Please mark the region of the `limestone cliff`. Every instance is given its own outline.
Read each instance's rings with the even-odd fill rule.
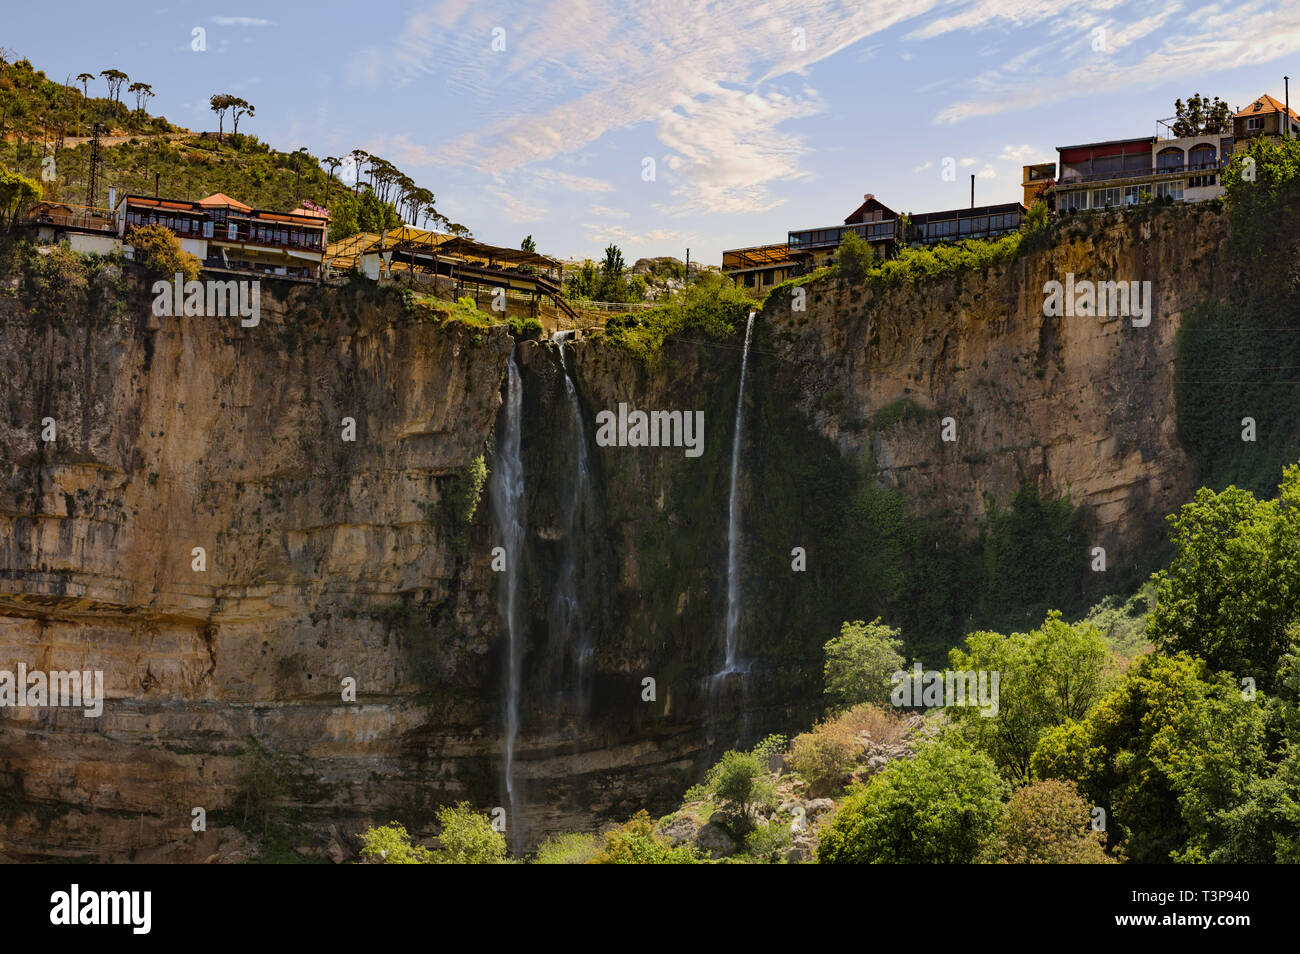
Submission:
[[[465,798],[484,810],[502,804],[503,632],[491,562],[495,536],[479,463],[493,468],[494,430],[511,339],[505,331],[445,322],[381,287],[263,288],[261,324],[245,329],[234,319],[152,317],[146,281],[107,264],[52,291],[25,266],[2,277],[4,411],[0,423],[0,667],[103,670],[108,699],[101,719],[59,708],[0,710],[0,848],[8,858],[230,859],[235,829],[287,832],[293,844],[322,855],[364,824],[398,818],[427,835],[436,805]],[[648,364],[599,334],[567,348],[585,419],[624,400],[636,408],[705,411],[705,454],[691,459],[678,448],[595,447],[587,431],[592,473],[581,540],[568,533],[574,449],[562,369],[551,342],[517,344],[523,389],[528,623],[517,762],[527,840],[671,802],[721,746],[809,720],[817,711],[822,645],[843,619],[885,611],[883,577],[915,566],[887,564],[857,518],[860,493],[894,486],[919,516],[943,514],[958,543],[976,536],[989,501],[1004,507],[1025,482],[1083,508],[1080,567],[1094,544],[1145,573],[1152,523],[1190,494],[1192,473],[1173,433],[1172,345],[1183,309],[1222,290],[1224,219],[1207,209],[1104,226],[1063,228],[1049,247],[997,268],[892,287],[808,286],[806,312],[774,298],[757,320],[741,472],[744,675],[714,680],[722,655],[729,468],[741,342],[683,338]],[[1152,280],[1157,305],[1147,329],[1119,320],[1043,318],[1043,284],[1069,270],[1081,277]],[[579,595],[594,647],[590,692],[575,692],[572,636],[557,624],[554,584],[566,558],[580,565]],[[956,418],[958,442],[939,441],[942,416]],[[190,831],[194,807],[208,811],[208,834]],[[356,702],[340,698],[344,679],[356,680]],[[806,550],[807,571],[791,568],[794,548]],[[644,678],[656,679],[657,699],[642,700]],[[344,418],[354,419],[356,441],[343,440]]]

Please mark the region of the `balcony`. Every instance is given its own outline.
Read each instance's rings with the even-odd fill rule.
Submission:
[[[1163,176],[1170,176],[1194,174],[1199,172],[1208,173],[1218,173],[1225,169],[1228,161],[1226,157],[1209,163],[1183,163],[1158,169],[1126,170],[1080,175],[1067,168],[1057,184],[1063,186],[1137,178],[1153,178]]]
[[[45,225],[108,233],[115,233],[117,228],[115,215],[112,210],[87,207],[74,206],[70,207],[38,208],[28,216],[28,222],[33,225]]]
[[[788,234],[788,245],[791,253],[811,251],[820,249],[837,247],[842,241],[844,235],[850,232],[856,233],[862,240],[869,242],[889,241],[895,239],[897,228],[896,220],[890,219],[879,221],[806,230],[793,231]]]

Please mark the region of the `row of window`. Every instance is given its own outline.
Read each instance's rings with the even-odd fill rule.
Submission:
[[[866,241],[879,241],[893,239],[895,234],[895,220],[886,220],[864,224],[788,233],[788,243],[791,248],[839,245],[846,233],[853,232]]]
[[[308,248],[317,248],[321,246],[322,236],[319,231],[287,228],[253,223],[245,228],[242,237],[237,222],[225,222],[220,234],[228,241],[247,240],[266,244],[293,245]],[[217,237],[214,221],[164,213],[129,211],[126,216],[129,225],[162,225],[179,235],[209,238]],[[213,215],[213,219],[225,219],[223,213]]]
[[[944,220],[922,224],[922,234],[925,239],[939,239],[959,235],[983,234],[1016,229],[1020,224],[1020,216],[1018,212]]]
[[[1169,196],[1176,200],[1184,199],[1184,180],[1166,182],[1101,189],[1076,191],[1062,194],[1058,201],[1060,210],[1075,210],[1100,209],[1138,205],[1142,191],[1148,192],[1157,198]],[[1189,179],[1188,188],[1215,184],[1215,176],[1196,176]]]

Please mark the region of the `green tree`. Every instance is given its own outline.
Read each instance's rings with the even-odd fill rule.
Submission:
[[[251,116],[255,115],[255,107],[247,101],[242,98],[232,96],[229,103],[232,120],[232,136],[238,138],[238,127],[240,119],[243,115]]]
[[[486,815],[474,811],[466,801],[454,806],[444,806],[438,810],[437,816],[441,829],[438,848],[432,853],[432,862],[438,864],[493,864],[505,862],[507,852],[504,836],[494,829],[490,820]]]
[[[840,635],[825,643],[824,692],[830,708],[847,708],[866,702],[883,705],[889,702],[892,675],[902,667],[904,660],[901,651],[903,645],[898,630],[885,625],[878,616],[870,625],[862,621],[843,622]]]
[[[224,119],[226,112],[230,110],[233,105],[236,98],[229,94],[213,94],[210,98],[210,110],[217,114],[219,119],[219,142],[223,141],[223,137]]]
[[[951,735],[921,745],[914,758],[891,762],[880,774],[851,793],[842,803],[832,823],[822,831],[815,856],[820,864],[910,863],[971,863],[981,858],[996,837],[1008,787],[989,758],[965,744],[959,737]]]
[[[196,256],[183,251],[176,235],[164,226],[158,225],[134,226],[127,239],[134,250],[134,260],[142,264],[153,277],[170,280],[178,273],[182,274],[185,281],[196,279],[199,275],[201,264]]]
[[[1175,136],[1182,137],[1227,133],[1231,131],[1231,112],[1228,105],[1216,96],[1213,101],[1196,93],[1185,103],[1180,99],[1175,102],[1176,120],[1171,128]]]
[[[774,805],[775,791],[757,754],[734,751],[727,751],[706,775],[705,786],[721,803],[734,820],[736,827],[746,829],[751,825],[754,810],[760,806]]]
[[[4,225],[10,230],[27,206],[40,198],[42,191],[40,183],[0,166],[0,225]]]
[[[520,248],[524,251],[532,253],[536,253],[536,245],[531,234],[529,234],[522,240]]]
[[[866,276],[875,258],[875,253],[871,245],[865,241],[855,232],[847,232],[843,236],[835,254],[835,263],[839,280],[852,284],[860,283]]]
[[[989,755],[1008,778],[1021,784],[1031,779],[1030,761],[1042,735],[1049,729],[1070,720],[1081,720],[1109,687],[1111,654],[1098,628],[1088,623],[1066,623],[1059,612],[1052,611],[1039,629],[1005,636],[992,632],[976,632],[966,637],[966,649],[954,648],[948,656],[951,670],[998,673],[997,713],[990,716],[976,706],[952,706],[945,711],[952,722],[971,743]]]
[[[115,69],[108,69],[101,72],[99,75],[104,78],[108,87],[109,97],[115,104],[119,101],[119,94],[123,84],[130,78],[125,72]]]
[[[382,864],[433,864],[433,857],[429,850],[423,846],[412,844],[405,827],[396,822],[391,822],[387,825],[369,829],[362,835],[363,846],[359,854],[364,862]]]
[[[130,85],[127,91],[135,95],[137,103],[137,113],[143,118],[144,112],[144,103],[155,95],[150,84],[137,82]]]
[[[1187,652],[1203,658],[1211,668],[1253,678],[1261,689],[1270,690],[1281,656],[1291,648],[1290,625],[1300,617],[1300,464],[1285,469],[1277,500],[1260,501],[1248,491],[1231,486],[1219,494],[1203,487],[1170,521],[1175,554],[1168,568],[1155,574],[1156,605],[1147,626],[1148,637],[1167,653]]]
[[[1222,845],[1228,836],[1224,816],[1244,803],[1251,783],[1265,768],[1263,708],[1257,698],[1248,698],[1228,675],[1212,673],[1202,661],[1183,654],[1169,656],[1153,653],[1140,657],[1116,688],[1101,699],[1081,722],[1067,722],[1044,733],[1031,761],[1034,777],[1069,779],[1078,783],[1084,796],[1109,811],[1108,835],[1111,846],[1123,845],[1128,858],[1141,864],[1206,857]]]
[[[605,248],[605,257],[600,269],[606,277],[619,278],[624,271],[625,265],[621,249],[612,243]]]
[[[1116,859],[1106,853],[1104,834],[1092,828],[1092,808],[1080,794],[1074,783],[1060,780],[1045,780],[1026,785],[1012,794],[1001,822],[998,847],[998,862],[1010,864],[1095,864],[1116,863]]]

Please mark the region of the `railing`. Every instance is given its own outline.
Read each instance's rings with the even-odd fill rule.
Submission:
[[[660,303],[652,302],[626,303],[579,300],[569,300],[570,305],[578,311],[588,311],[617,313],[654,308]]]
[[[1174,167],[1159,168],[1154,170],[1149,168],[1141,170],[1119,170],[1111,172],[1082,175],[1064,173],[1058,181],[1059,185],[1065,185],[1133,178],[1169,175],[1184,175],[1197,172],[1219,172],[1226,168],[1228,160],[1222,159],[1211,163],[1184,163]]]
[[[97,209],[86,207],[75,207],[67,212],[46,210],[36,211],[28,215],[28,221],[32,224],[76,228],[107,232],[116,232],[117,226],[114,214],[111,210]]]

